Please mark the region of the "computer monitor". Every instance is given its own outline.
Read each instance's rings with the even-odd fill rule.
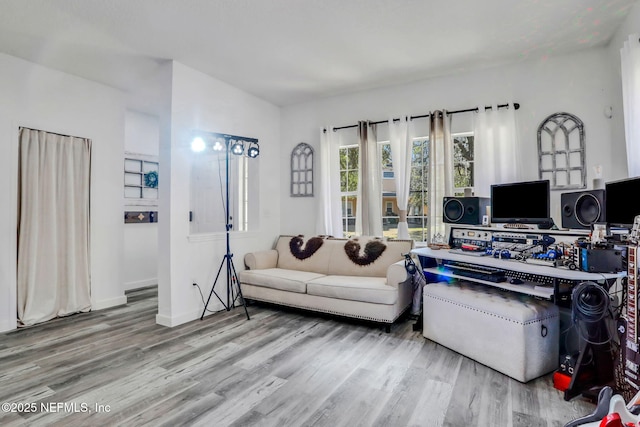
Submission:
[[[608,225],[615,227],[631,228],[633,224],[635,216],[640,215],[640,177],[639,177],[610,182],[605,183],[605,195],[606,217]]]
[[[491,219],[492,223],[508,223],[539,224],[548,223],[550,216],[550,185],[548,180],[537,180],[539,181],[520,182],[491,185]]]

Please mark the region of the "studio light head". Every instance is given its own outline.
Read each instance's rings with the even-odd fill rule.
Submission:
[[[237,140],[231,144],[231,152],[236,155],[242,155],[244,151],[244,146],[242,141]]]
[[[260,149],[259,151],[259,146],[257,142],[251,142],[248,149],[247,150],[247,156],[251,158],[255,158],[259,155]]]
[[[200,136],[195,136],[191,143],[191,147],[192,151],[197,152],[201,152],[205,150],[206,146],[204,139]]]
[[[226,146],[222,143],[225,141],[220,142],[222,141],[220,139],[216,139],[216,140],[213,146],[213,150],[216,151],[223,151],[225,147]]]

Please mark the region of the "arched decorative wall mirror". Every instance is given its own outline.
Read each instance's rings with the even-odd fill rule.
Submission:
[[[299,143],[293,150],[291,156],[291,186],[290,193],[292,197],[313,197],[314,193],[313,182],[313,163],[314,151],[312,147],[305,143]]]
[[[548,179],[552,190],[581,189],[586,188],[585,145],[584,123],[576,116],[563,111],[549,116],[540,124],[537,134],[539,161],[539,179]]]

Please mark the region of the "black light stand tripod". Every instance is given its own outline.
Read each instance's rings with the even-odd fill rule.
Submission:
[[[249,148],[248,157],[256,157],[260,151],[257,148],[257,140],[246,138],[240,138],[229,135],[217,135],[224,138],[226,187],[226,200],[225,204],[226,222],[226,252],[222,260],[211,290],[200,319],[204,318],[209,302],[214,294],[228,312],[234,307],[239,297],[244,308],[248,321],[250,318],[242,292],[236,270],[233,261],[233,254],[230,247],[230,232],[233,226],[231,222],[229,206],[229,160],[230,150],[237,155],[242,155],[245,147],[237,142],[231,146],[231,141],[240,139],[246,140],[255,145]],[[226,303],[220,296],[215,289],[222,270],[226,265]],[[236,293],[234,286],[237,289]]]

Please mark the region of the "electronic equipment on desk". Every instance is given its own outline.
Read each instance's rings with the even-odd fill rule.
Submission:
[[[493,232],[491,245],[492,249],[501,251],[506,250],[510,251],[514,255],[516,253],[529,254],[545,252],[549,246],[555,242],[554,238],[545,234],[522,233],[504,232]]]
[[[471,247],[468,245],[464,245],[464,246],[458,249],[450,249],[449,252],[451,253],[464,255],[480,257],[485,255],[485,252],[480,249],[476,247]]]
[[[493,233],[488,230],[483,230],[457,229],[455,228],[451,230],[449,241],[449,246],[455,250],[459,250],[463,252],[483,252],[486,248],[491,246]]]
[[[588,239],[580,239],[575,242],[572,248],[572,256],[570,262],[567,266],[570,268],[593,273],[618,273],[626,270],[627,244],[623,244],[613,235],[609,232],[604,232],[599,224],[594,224],[594,229]]]
[[[535,252],[529,252],[528,250],[514,251],[513,252],[507,249],[494,249],[490,248],[485,251],[486,256],[491,256],[495,258],[509,260],[511,259],[517,261],[524,262],[530,264],[541,265],[551,267],[555,267],[560,266],[558,262],[561,258],[561,253],[556,249],[548,249],[547,251]]]
[[[448,252],[473,256],[488,256],[501,259],[523,261],[528,263],[556,267],[557,263],[556,251],[550,251],[550,246],[555,242],[554,238],[546,234],[502,231],[458,229],[452,228],[450,235],[449,244],[452,249]]]
[[[526,233],[498,232],[494,232],[492,236],[492,247],[508,248],[510,246],[515,249],[533,246],[539,246],[545,249],[556,241],[554,238],[546,234]]]
[[[589,272],[612,273],[618,273],[626,270],[626,249],[606,248],[577,248],[578,254],[576,258],[580,270]]]
[[[559,286],[564,288],[576,285],[579,281],[565,279],[555,279],[551,276],[544,275],[494,267],[478,265],[471,263],[449,260],[442,260],[442,263],[438,267],[441,271],[459,276],[488,281],[496,283],[507,282],[514,284],[523,284],[534,285],[542,287],[553,287],[556,280]]]
[[[556,267],[557,252],[549,247],[556,241],[553,237],[545,234],[517,233],[509,232],[494,232],[493,234],[491,247],[485,251],[487,255],[503,259],[512,259],[529,263]]]
[[[487,249],[486,254],[495,258],[507,260],[512,260],[532,264],[553,267],[557,267],[562,257],[560,250],[554,248],[538,254],[526,254],[523,252],[511,252],[505,249]],[[505,269],[506,274],[509,278],[518,282],[534,284],[544,286],[554,286],[554,277]],[[565,284],[573,285],[573,281],[565,281]],[[512,283],[516,285],[521,283]]]
[[[511,280],[515,279],[526,283],[544,287],[550,287],[554,286],[556,279],[561,287],[570,286],[580,283],[580,281],[571,280],[565,279],[557,279],[551,276],[544,275],[526,272],[508,270],[507,275]]]
[[[534,228],[534,227],[527,224],[519,223],[516,222],[512,223],[504,223],[502,227],[506,229],[510,229],[529,230]]]
[[[498,283],[507,281],[506,270],[498,268],[457,261],[447,260],[443,260],[439,268],[444,272],[466,277]]]
[[[541,265],[545,266],[556,267],[564,265],[563,261],[563,252],[560,250],[555,248],[551,248],[546,251],[531,254],[531,255],[524,260],[526,263],[530,264]]]

